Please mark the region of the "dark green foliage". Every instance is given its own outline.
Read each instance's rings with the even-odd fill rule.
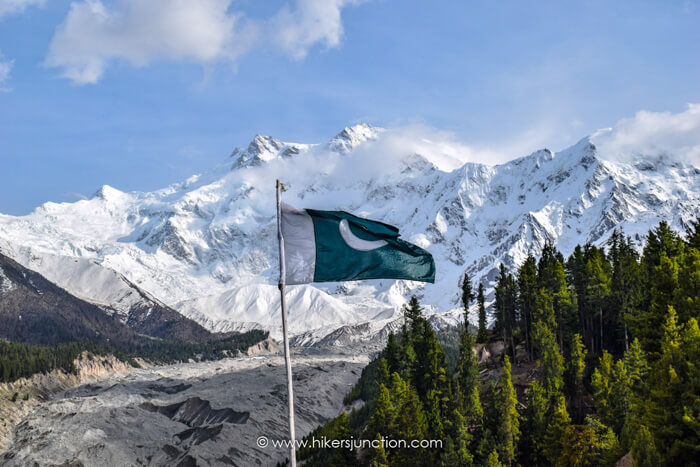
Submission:
[[[569,355],[566,367],[565,388],[565,392],[570,402],[570,408],[574,416],[578,421],[582,416],[582,408],[581,397],[584,392],[584,374],[586,367],[586,349],[579,334],[574,334],[570,348]]]
[[[517,396],[511,380],[511,365],[507,356],[504,361],[503,372],[499,380],[499,388],[498,392],[494,397],[496,404],[496,418],[492,421],[492,425],[495,425],[494,434],[495,439],[500,462],[504,465],[509,466],[515,464],[517,444],[520,438],[519,415],[517,408]]]
[[[532,327],[535,310],[538,285],[536,260],[530,253],[518,271],[518,276],[517,280],[518,286],[518,303],[520,311],[521,323],[521,327],[525,336],[525,344],[530,360],[534,359],[534,353],[532,345]]]
[[[375,399],[380,383],[380,357],[371,361],[362,371],[361,376],[357,383],[345,397],[344,402],[345,404],[349,404],[356,400],[361,399],[365,401],[372,401]]]
[[[436,335],[437,340],[445,355],[447,366],[447,370],[448,374],[453,374],[456,370],[460,355],[461,338],[464,328],[461,326],[453,326],[441,329]],[[468,329],[473,329],[470,325]]]
[[[254,330],[245,333],[233,335],[218,341],[196,344],[192,343],[154,340],[141,345],[131,352],[122,352],[108,346],[89,343],[69,343],[48,347],[19,343],[0,341],[0,381],[7,382],[39,373],[46,373],[56,369],[71,373],[75,371],[74,360],[84,351],[96,355],[107,355],[111,354],[133,366],[138,366],[133,358],[138,357],[157,363],[171,363],[192,360],[201,361],[218,359],[227,356],[231,356],[267,338],[268,333],[260,330]]]
[[[80,344],[76,343],[60,344],[54,347],[46,347],[27,344],[6,342],[0,341],[0,382],[11,382],[21,378],[27,378],[38,373],[47,373],[53,370],[61,370],[67,373],[75,372],[74,360],[84,351],[97,355],[105,355],[116,352],[109,347],[92,344]],[[117,353],[125,361],[125,355]]]
[[[685,234],[685,238],[688,246],[697,250],[700,250],[700,218],[696,218],[695,220],[691,221],[686,230]]]
[[[455,392],[457,408],[464,417],[468,426],[472,427],[472,431],[476,431],[480,429],[482,424],[483,412],[479,396],[479,390],[480,386],[478,362],[476,356],[473,351],[473,337],[466,331],[462,333],[460,352],[460,356],[455,377],[456,388]]]
[[[631,384],[623,359],[613,362],[612,355],[605,350],[600,360],[599,367],[594,370],[591,383],[597,414],[602,423],[613,428],[616,433],[620,434],[629,409]]]
[[[544,445],[543,454],[549,465],[556,465],[561,455],[564,448],[564,436],[570,425],[571,420],[567,411],[563,395],[552,404],[551,414],[544,438]]]
[[[469,308],[470,303],[475,297],[474,293],[472,289],[471,281],[468,274],[465,272],[461,285],[461,301],[465,314],[465,324],[469,322],[468,318]]]
[[[548,414],[550,410],[550,403],[545,390],[539,382],[533,381],[529,387],[526,400],[526,409],[524,410],[523,433],[520,447],[521,455],[524,465],[543,465],[545,461],[544,448],[545,450],[545,437],[548,424]]]
[[[537,359],[536,363],[540,370],[542,383],[550,400],[558,399],[563,388],[564,362],[561,350],[556,341],[554,330],[556,326],[551,297],[545,289],[541,289],[537,295],[535,319],[533,327],[533,345]]]
[[[496,321],[494,328],[501,336],[504,346],[508,349],[515,359],[515,345],[514,334],[516,329],[517,321],[516,309],[517,303],[517,289],[514,278],[506,269],[502,263],[499,270],[499,275],[495,289],[495,299]]]
[[[554,247],[551,243],[547,242],[544,247],[538,265],[537,281],[539,289],[545,289],[551,298],[555,319],[555,325],[552,330],[555,334],[559,346],[564,349],[570,338],[577,328],[577,323],[573,301],[566,279],[563,256]]]
[[[590,317],[597,325],[590,326],[597,328],[593,333],[593,350],[599,352],[603,349],[604,343],[604,326],[606,306],[610,293],[610,284],[611,278],[609,268],[609,264],[606,260],[603,253],[598,249],[593,249],[591,257],[586,264],[586,292],[584,296],[584,300],[589,308],[589,313]]]
[[[218,340],[201,343],[194,343],[179,341],[168,341],[154,340],[138,346],[130,355],[143,358],[157,363],[169,363],[182,362],[190,360],[201,361],[215,360],[236,355],[238,351],[242,351],[268,337],[268,331],[252,330],[244,333],[237,334]]]
[[[700,450],[700,366],[700,331],[696,318],[691,318],[685,325],[679,326],[674,308],[669,307],[663,330],[663,339],[661,345],[661,354],[650,371],[647,384],[649,389],[647,398],[636,402],[637,422],[649,429],[654,440],[656,449],[666,465],[690,465],[697,461]]]
[[[305,461],[305,465],[314,466],[319,466],[330,465],[342,467],[359,466],[354,449],[349,449],[346,445],[335,449],[314,447],[311,442],[312,437],[322,443],[324,439],[329,442],[333,440],[351,440],[352,434],[350,427],[348,413],[342,413],[337,417],[332,419],[325,424],[317,428],[304,438],[307,442],[306,446],[300,448],[297,452],[297,460],[301,461]]]
[[[400,439],[426,438],[444,440],[442,450],[370,449],[357,454],[362,465],[388,466],[399,465],[450,466],[454,465],[611,466],[631,450],[636,466],[697,465],[700,448],[700,253],[697,249],[698,222],[690,227],[685,240],[663,223],[651,231],[641,258],[629,238],[615,231],[606,250],[590,245],[576,248],[565,264],[562,255],[548,242],[538,262],[530,255],[514,275],[501,265],[495,291],[495,336],[506,344],[506,353],[480,367],[473,352],[474,340],[467,327],[436,335],[424,317],[417,299],[413,298],[405,309],[406,322],[400,333],[390,336],[386,348],[365,370],[347,400],[366,400],[365,406],[349,415],[348,430],[356,435],[375,440],[379,435]],[[512,363],[520,385],[526,369],[530,384],[519,401],[511,376],[511,358],[517,348],[520,361]],[[484,289],[480,284],[476,299],[485,322]],[[500,375],[497,384],[490,375],[495,369]],[[487,340],[485,328],[477,340]],[[473,298],[464,294],[466,307]]]
[[[612,264],[611,293],[608,305],[609,324],[607,346],[615,353],[620,353],[623,349],[627,351],[630,341],[630,333],[628,327],[628,321],[632,318],[639,307],[643,296],[642,289],[642,270],[639,264],[638,255],[629,237],[625,237],[615,229],[610,241],[610,260]]]
[[[484,292],[484,287],[482,283],[479,283],[477,298],[478,312],[478,331],[476,339],[477,343],[485,343],[487,340],[486,317],[485,299]]]
[[[585,425],[568,425],[561,439],[561,452],[558,456],[557,465],[568,466],[611,466],[626,453],[620,449],[618,441],[612,430],[599,422],[594,418],[588,417]]]

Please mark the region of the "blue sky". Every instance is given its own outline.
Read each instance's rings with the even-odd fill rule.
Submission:
[[[533,2],[505,1],[317,0],[261,1],[199,0],[200,11],[186,11],[194,4],[185,0],[78,0],[0,0],[0,185],[0,213],[25,214],[44,201],[75,201],[106,183],[122,190],[152,190],[185,178],[223,161],[235,146],[245,145],[257,133],[270,134],[284,140],[315,143],[327,140],[346,125],[361,122],[390,127],[418,124],[450,133],[453,139],[483,150],[485,162],[499,162],[544,147],[560,150],[596,129],[611,126],[641,110],[679,112],[700,99],[700,4],[692,1],[625,1]]]

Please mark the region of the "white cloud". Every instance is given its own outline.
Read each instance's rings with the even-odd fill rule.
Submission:
[[[70,12],[54,34],[46,61],[47,66],[60,68],[62,75],[78,84],[96,83],[113,61],[122,61],[134,66],[144,66],[156,60],[185,61],[204,64],[223,62],[233,63],[242,55],[255,48],[269,46],[280,48],[295,59],[302,59],[314,44],[320,43],[328,48],[338,46],[342,35],[341,9],[352,1],[344,0],[298,0],[294,8],[285,6],[268,20],[247,20],[241,12],[231,11],[231,0],[114,0],[109,4],[99,0],[84,0],[71,3]]]
[[[302,59],[307,55],[310,48],[316,43],[320,43],[329,48],[337,46],[340,42],[343,32],[341,17],[341,11],[344,6],[357,2],[346,0],[297,0],[296,9],[292,10],[287,6],[280,10],[270,23],[275,43],[296,59]]]
[[[591,139],[604,157],[620,159],[631,159],[638,156],[666,156],[700,166],[700,104],[689,104],[686,110],[681,113],[641,111],[636,113],[634,117],[621,120],[612,128],[601,130],[593,134]]]
[[[441,170],[450,171],[462,166],[466,162],[494,163],[506,160],[507,156],[492,148],[475,144],[466,144],[458,140],[455,134],[451,132],[440,130],[424,124],[413,124],[405,126],[393,128],[383,132],[377,140],[368,144],[360,146],[356,152],[361,155],[358,157],[366,156],[368,166],[372,166],[372,161],[377,159],[377,154],[382,154],[381,161],[374,162],[395,166],[408,155],[417,154],[425,158]]]
[[[6,15],[23,12],[27,7],[32,6],[40,6],[44,4],[44,0],[0,0],[0,18]]]
[[[110,9],[98,0],[72,3],[66,20],[58,29],[50,46],[47,65],[62,68],[64,76],[79,84],[94,83],[100,79],[110,61],[120,58],[135,66],[143,66],[157,59],[186,60],[205,63],[225,58],[234,58],[236,51],[234,37],[235,15],[228,13],[229,0],[200,0],[193,2],[186,0],[116,0]]]
[[[3,59],[2,53],[0,53],[0,92],[7,92],[11,90],[7,87],[6,88],[6,83],[8,80],[11,72],[14,65],[14,60],[8,59]]]

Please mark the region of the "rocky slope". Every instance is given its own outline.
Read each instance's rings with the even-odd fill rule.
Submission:
[[[285,369],[282,357],[251,357],[211,362],[132,370],[125,374],[71,389],[37,407],[16,427],[14,443],[0,458],[0,464],[10,466],[43,465],[272,465],[285,458],[286,450],[260,446],[257,441],[259,436],[267,436],[270,440],[287,438]],[[367,357],[333,356],[294,356],[294,384],[298,435],[303,436],[341,410],[343,397],[359,377],[361,370],[368,361]]]
[[[0,253],[0,337],[12,341],[44,345],[71,342],[90,342],[110,345],[127,352],[137,344],[146,342],[153,338],[194,342],[207,342],[226,336],[210,332],[196,322],[165,306],[152,300],[145,294],[141,295],[141,300],[133,305],[126,316],[121,316],[109,307],[101,306],[74,296],[36,272],[29,269]],[[111,272],[98,267],[98,274]],[[68,267],[63,273],[69,277],[71,272]],[[76,259],[72,265],[80,263]],[[89,275],[82,278],[88,281]],[[135,293],[139,289],[131,288]],[[126,279],[118,278],[126,283]]]
[[[23,378],[10,383],[0,383],[0,453],[9,447],[12,441],[12,430],[18,422],[40,404],[50,399],[53,395],[72,387],[108,377],[116,373],[124,372],[130,369],[128,365],[112,356],[95,356],[89,357],[85,352],[80,358],[76,359],[76,374],[69,374],[59,371],[54,371],[48,374],[38,374],[28,378]]]
[[[437,279],[434,286],[387,279],[357,283],[303,285],[288,288],[291,331],[298,342],[313,343],[337,335],[340,343],[350,335],[370,337],[400,316],[399,308],[409,294],[419,294],[433,311],[444,312],[458,308],[458,283],[465,270],[490,289],[500,263],[515,266],[531,251],[536,253],[546,241],[554,241],[565,255],[578,243],[604,243],[616,227],[638,239],[653,225],[663,218],[679,229],[700,210],[700,169],[675,161],[670,155],[638,154],[623,161],[598,150],[595,135],[557,153],[544,149],[501,165],[467,163],[454,170],[442,170],[431,153],[395,153],[387,140],[391,132],[363,125],[347,128],[326,144],[287,143],[268,136],[258,136],[245,148],[236,149],[219,167],[175,185],[150,193],[125,193],[105,185],[91,199],[65,204],[46,203],[26,217],[0,216],[0,250],[75,294],[112,309],[126,322],[135,308],[147,309],[154,300],[174,309],[211,330],[242,330],[260,326],[279,336],[274,180],[280,178],[287,183],[286,202],[297,206],[321,209],[343,209],[401,227],[402,237],[428,249],[437,260]]]

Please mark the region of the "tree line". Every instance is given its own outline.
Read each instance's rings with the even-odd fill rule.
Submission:
[[[638,466],[697,465],[700,454],[700,335],[698,320],[700,308],[700,223],[694,221],[683,237],[663,222],[649,232],[640,254],[626,235],[615,230],[605,249],[590,245],[578,246],[567,259],[551,244],[546,244],[538,258],[530,255],[514,272],[500,266],[492,306],[495,324],[488,330],[486,299],[482,283],[475,292],[467,275],[461,283],[461,296],[467,322],[470,305],[476,300],[479,327],[474,337],[465,325],[460,331],[455,366],[447,365],[448,358],[414,296],[405,308],[405,322],[399,333],[390,335],[383,351],[367,366],[345,401],[364,400],[362,408],[338,416],[309,435],[334,439],[360,438],[365,439],[444,439],[442,449],[365,449],[360,451],[304,448],[298,454],[309,465],[379,466],[420,465],[467,466],[530,465],[586,466],[613,465],[629,451]],[[474,350],[475,345],[493,345],[500,342],[503,348],[497,378],[484,378]],[[512,362],[518,370],[533,370],[523,381],[523,371],[519,375],[520,395],[514,387]]]
[[[134,358],[141,358],[155,363],[166,364],[191,360],[198,361],[213,360],[236,355],[238,351],[244,351],[249,347],[267,338],[268,332],[260,330],[252,330],[247,332],[233,335],[217,340],[204,343],[193,343],[182,341],[168,341],[156,339],[138,345],[131,352],[122,352],[110,346],[86,342],[73,342],[51,346],[44,346],[13,342],[0,341],[0,382],[11,382],[21,378],[26,378],[39,373],[47,373],[57,369],[68,373],[75,373],[76,369],[74,363],[75,359],[85,351],[93,355],[113,355],[117,358],[134,366],[139,367]]]

